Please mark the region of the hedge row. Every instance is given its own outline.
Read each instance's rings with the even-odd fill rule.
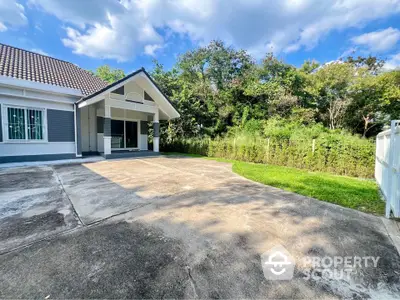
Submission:
[[[373,178],[374,174],[375,152],[375,147],[372,142],[365,140],[360,140],[356,142],[354,139],[342,138],[332,138],[326,137],[313,140],[296,140],[298,141],[269,139],[256,141],[248,144],[237,144],[234,139],[217,139],[213,140],[205,139],[184,139],[176,140],[162,146],[162,151],[198,154],[208,156],[258,163],[271,164],[306,169],[314,171],[328,172],[340,175],[369,178]]]

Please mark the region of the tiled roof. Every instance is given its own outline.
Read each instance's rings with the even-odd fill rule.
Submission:
[[[70,88],[79,89],[86,97],[107,86],[108,84],[89,72],[71,63],[36,53],[6,45],[0,43],[0,75],[54,85]]]

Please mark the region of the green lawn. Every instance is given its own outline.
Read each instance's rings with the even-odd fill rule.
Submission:
[[[362,179],[343,176],[339,176],[327,173],[312,172],[305,170],[272,165],[257,164],[237,161],[232,161],[223,159],[211,158],[215,160],[233,162],[232,168],[234,172],[248,179],[265,184],[328,202],[370,213],[381,215],[384,213],[385,202],[381,198],[379,194],[377,184],[372,180]],[[194,157],[202,157],[198,155],[190,155]]]

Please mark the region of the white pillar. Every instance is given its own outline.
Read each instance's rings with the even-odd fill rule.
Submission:
[[[158,108],[157,110],[153,117],[153,152],[159,152],[159,113]]]
[[[106,156],[111,154],[111,110],[110,106],[106,105],[106,103],[105,104],[104,126],[104,132],[103,136],[104,144],[104,155]]]

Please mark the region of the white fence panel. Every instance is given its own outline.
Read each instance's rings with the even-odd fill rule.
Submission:
[[[395,217],[400,218],[400,120],[391,122],[391,129],[382,132],[377,135],[376,142],[376,152],[375,175],[376,180],[383,194],[386,201],[386,217],[389,217],[391,211]]]

